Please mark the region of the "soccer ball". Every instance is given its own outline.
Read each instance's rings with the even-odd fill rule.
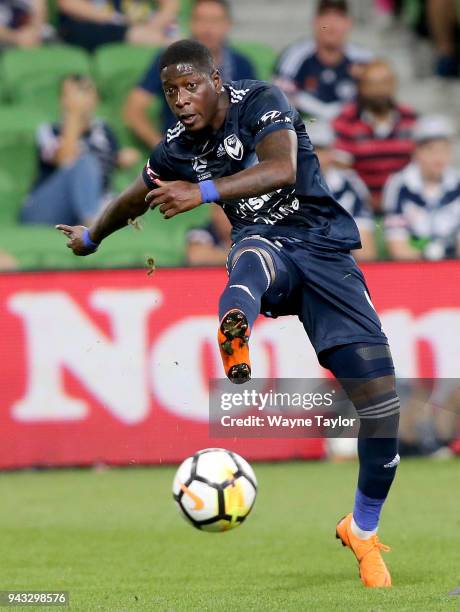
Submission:
[[[191,457],[184,460],[177,470],[173,483],[173,496],[183,517],[198,529],[210,532],[220,532],[229,530],[241,524],[249,514],[255,502],[257,491],[257,482],[253,469],[242,457],[232,451],[216,448],[210,448],[199,451]]]

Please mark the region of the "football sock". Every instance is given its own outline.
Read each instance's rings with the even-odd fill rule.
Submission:
[[[376,534],[377,530],[377,529],[372,530],[368,531],[362,529],[358,526],[353,517],[352,516],[351,525],[351,530],[354,534],[354,535],[363,540],[366,540]]]
[[[228,283],[220,299],[219,306],[219,320],[221,320],[228,311],[234,309],[238,309],[244,312],[251,329],[260,311],[262,295],[266,292],[270,285],[270,275],[264,260],[260,254],[254,250],[246,250],[240,256],[234,266],[230,274]]]
[[[359,438],[358,443],[358,453],[360,465],[358,484],[353,512],[353,519],[359,529],[367,533],[368,538],[377,530],[381,511],[395,476],[399,461],[397,438]]]
[[[386,345],[352,344],[333,348],[320,354],[320,363],[332,371],[341,382],[353,402],[360,419],[360,427],[358,440],[359,476],[353,512],[352,529],[357,536],[365,539],[371,537],[377,530],[381,511],[395,476],[399,460],[397,439],[399,423],[399,401],[395,388],[393,364],[390,351]]]

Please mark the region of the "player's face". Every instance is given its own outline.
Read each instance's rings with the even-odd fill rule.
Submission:
[[[191,65],[178,64],[165,67],[162,71],[161,76],[165,97],[169,107],[188,131],[198,131],[212,125],[217,112],[219,96],[223,84],[217,70],[211,75],[204,74],[196,69]]]
[[[437,181],[441,180],[443,174],[446,169],[452,162],[452,145],[447,139],[438,139],[419,145],[416,150],[415,158],[419,165],[421,170],[422,176],[427,180]]]
[[[318,45],[335,49],[343,47],[345,44],[352,26],[352,22],[350,18],[339,11],[331,10],[317,16],[315,20],[315,37]]]
[[[202,2],[195,6],[192,13],[190,27],[192,37],[212,51],[217,52],[224,44],[231,27],[231,21],[224,7],[215,2]]]

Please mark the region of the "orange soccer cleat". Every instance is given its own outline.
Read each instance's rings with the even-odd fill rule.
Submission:
[[[389,552],[391,548],[380,543],[377,534],[366,540],[360,539],[352,532],[351,527],[352,513],[350,513],[337,524],[336,531],[336,538],[341,540],[343,546],[349,547],[355,555],[358,561],[360,577],[366,587],[391,587],[391,576],[381,556],[381,551]]]
[[[231,382],[237,384],[242,384],[250,380],[251,376],[251,370],[248,345],[250,330],[246,316],[241,310],[235,309],[229,311],[222,319],[218,332],[218,341],[225,372]]]

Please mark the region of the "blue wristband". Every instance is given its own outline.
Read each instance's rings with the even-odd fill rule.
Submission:
[[[202,198],[202,203],[207,203],[216,202],[220,200],[220,195],[213,180],[206,180],[199,182],[199,186]]]
[[[92,240],[91,239],[89,235],[89,230],[85,229],[82,235],[82,238],[84,246],[93,250],[93,252],[97,250],[99,246],[100,243],[97,243]]]

